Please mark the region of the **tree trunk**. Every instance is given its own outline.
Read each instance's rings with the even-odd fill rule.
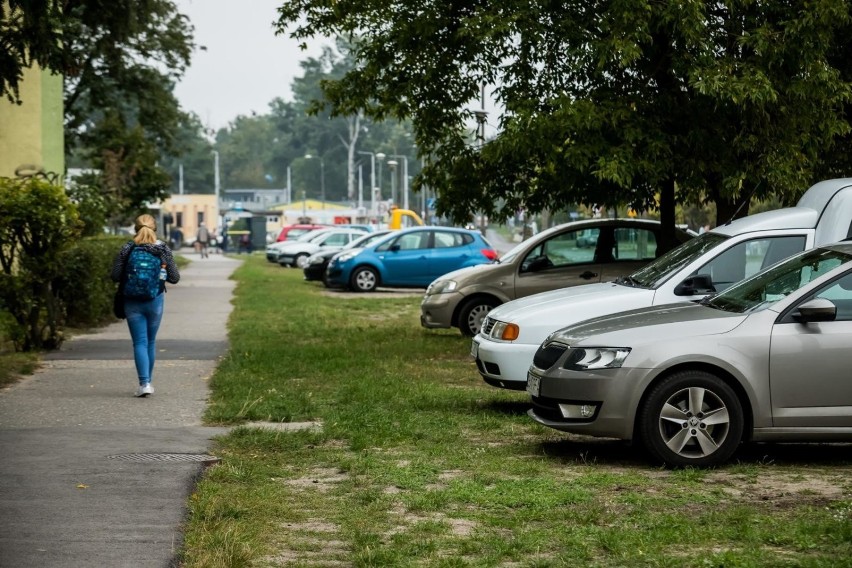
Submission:
[[[661,188],[660,195],[660,207],[661,229],[660,240],[657,245],[657,254],[660,255],[670,250],[679,244],[675,236],[675,193],[676,183],[673,177],[666,179]]]

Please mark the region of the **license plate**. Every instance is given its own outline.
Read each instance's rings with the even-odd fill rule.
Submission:
[[[475,358],[474,359],[478,358],[478,353],[479,345],[476,341],[472,341],[470,352],[471,357]]]
[[[540,396],[540,384],[541,378],[538,376],[528,372],[527,379],[527,392],[531,395],[536,397]]]

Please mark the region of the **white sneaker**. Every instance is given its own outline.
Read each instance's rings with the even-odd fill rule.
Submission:
[[[135,394],[136,397],[146,397],[154,393],[154,388],[149,384],[151,383],[147,383],[139,386]]]

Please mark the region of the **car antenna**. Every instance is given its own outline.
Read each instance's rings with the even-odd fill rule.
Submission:
[[[735,220],[736,216],[742,209],[746,204],[750,202],[751,199],[755,193],[762,183],[761,179],[753,189],[748,196],[739,206],[728,221],[724,225],[729,225]]]

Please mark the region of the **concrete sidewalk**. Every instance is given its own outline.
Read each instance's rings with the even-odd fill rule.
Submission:
[[[213,253],[206,260],[191,252],[186,255],[194,262],[183,271],[180,284],[168,288],[164,318],[157,338],[158,356],[152,383],[157,393],[145,399],[132,396],[137,384],[128,329],[124,320],[67,342],[60,351],[45,356],[43,367],[29,378],[0,393],[0,567],[160,567],[176,565],[176,555],[181,545],[186,501],[198,476],[209,461],[211,438],[228,430],[202,427],[201,418],[208,395],[208,380],[227,347],[227,325],[234,283],[228,278],[240,262]]]

